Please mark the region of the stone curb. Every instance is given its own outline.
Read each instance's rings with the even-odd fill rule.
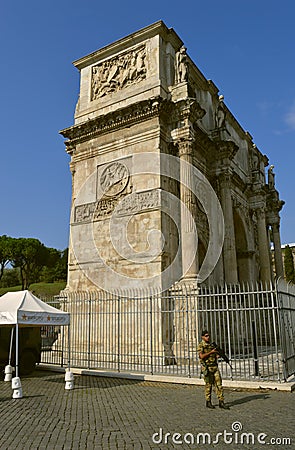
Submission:
[[[97,376],[114,378],[131,379],[143,381],[151,381],[158,382],[204,386],[204,380],[199,378],[177,377],[168,375],[156,375],[141,373],[130,373],[96,370],[73,368],[71,368],[72,374],[81,375]],[[282,383],[270,382],[248,381],[236,380],[223,380],[223,386],[227,388],[236,389],[242,389],[261,390],[266,389],[290,392],[295,391],[295,381],[293,380],[289,382]],[[65,368],[59,366],[55,366],[43,364],[39,364],[39,368],[43,370],[48,370],[58,372],[65,372]]]

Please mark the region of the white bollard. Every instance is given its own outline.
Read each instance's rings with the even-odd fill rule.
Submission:
[[[16,389],[21,388],[21,382],[19,377],[15,377],[13,378],[12,379],[12,389]]]
[[[4,380],[5,382],[10,381],[8,382],[12,381],[12,377],[13,367],[11,365],[7,365],[6,367],[5,365],[5,369],[4,371],[5,375]]]
[[[22,398],[23,396],[22,390],[21,381],[19,377],[16,377],[12,378],[12,384],[13,394],[13,398],[17,399],[18,398]]]
[[[68,370],[65,374],[65,390],[70,390],[74,389],[74,376],[72,372]]]
[[[16,399],[21,398],[23,397],[22,388],[17,388],[19,389],[15,389],[13,392],[13,394],[12,398]]]

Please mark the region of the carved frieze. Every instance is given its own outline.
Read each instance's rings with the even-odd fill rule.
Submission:
[[[90,203],[79,205],[75,207],[74,216],[74,223],[79,223],[88,222],[93,220],[93,214],[95,210],[97,202],[94,202]]]
[[[109,217],[113,212],[119,200],[120,199],[114,198],[110,198],[112,199],[103,199],[97,202],[93,217],[93,220],[102,220],[105,218]]]
[[[103,220],[106,218],[110,217],[114,210],[119,200],[120,199],[112,198],[110,199],[102,199],[96,202],[93,202],[86,204],[79,205],[75,207],[74,223],[78,223],[91,222],[97,220]]]
[[[116,209],[115,213],[119,216],[132,214],[147,210],[154,209],[160,207],[160,191],[156,190],[150,190],[152,191],[137,192],[130,195],[124,197]]]
[[[110,198],[105,198],[98,201],[76,206],[74,216],[74,223],[80,223],[101,220],[107,219],[113,214],[116,216],[132,215],[144,211],[155,209],[160,207],[160,191],[156,190],[150,190],[152,191],[137,192],[129,195]]]
[[[146,55],[146,48],[144,44],[131,51],[121,54],[92,67],[91,98],[91,100],[96,100],[105,96],[111,93],[117,92],[125,87],[135,83],[137,83],[145,79],[147,74]]]

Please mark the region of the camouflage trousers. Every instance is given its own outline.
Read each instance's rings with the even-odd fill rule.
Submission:
[[[212,388],[214,387],[218,399],[223,401],[224,399],[222,383],[222,378],[219,370],[217,366],[213,367],[208,367],[208,370],[206,371],[206,375],[204,375],[205,387],[205,395],[206,401],[211,401]]]

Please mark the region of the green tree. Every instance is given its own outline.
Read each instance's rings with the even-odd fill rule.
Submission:
[[[3,236],[0,236],[0,279],[1,281],[4,271],[5,267],[8,265],[11,259],[12,255],[12,250],[13,238],[11,238],[5,235],[1,235]]]
[[[52,282],[57,281],[66,280],[67,276],[67,261],[68,249],[61,251],[57,250],[53,248],[48,248],[49,254],[49,258],[47,263],[45,267],[43,268],[41,276],[41,280],[47,282]]]
[[[68,248],[67,248],[61,252],[60,255],[60,259],[57,266],[57,274],[56,272],[57,278],[55,279],[60,280],[65,280],[67,279],[68,263]]]
[[[288,245],[285,247],[284,256],[284,266],[286,281],[295,282],[294,260],[293,257],[293,255],[292,250]]]
[[[40,274],[43,267],[47,265],[50,258],[50,254],[49,249],[44,246],[38,239],[30,238],[19,238],[14,240],[13,244],[12,255],[11,263],[13,268],[19,268],[20,272],[21,281],[22,289],[28,289],[31,283],[39,281]]]
[[[5,268],[4,271],[3,276],[0,282],[0,287],[3,288],[14,286],[16,286],[20,284],[20,280],[19,271],[18,269],[9,268]]]

